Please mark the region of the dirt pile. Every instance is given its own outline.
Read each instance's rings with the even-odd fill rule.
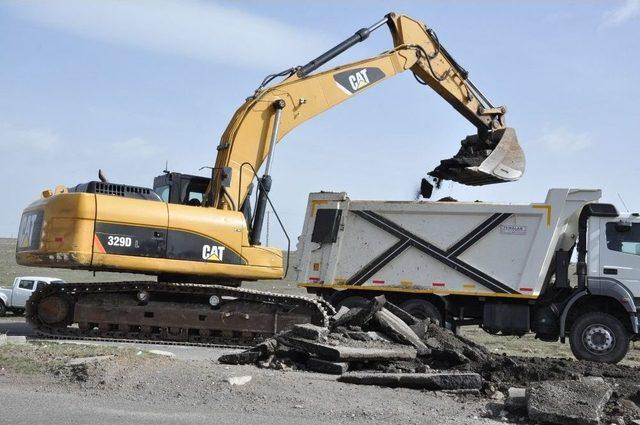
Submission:
[[[556,382],[560,388],[568,385],[578,393],[589,386],[569,383],[595,377],[605,386],[600,392],[603,396],[597,409],[583,417],[605,419],[611,423],[623,423],[640,418],[640,369],[624,366],[554,358],[516,357],[491,353],[482,346],[430,322],[416,319],[381,297],[377,297],[364,307],[343,308],[333,317],[329,328],[321,328],[311,325],[300,325],[242,353],[222,356],[219,362],[234,364],[254,364],[265,368],[306,370],[341,375],[340,381],[362,384],[454,391],[468,397],[485,397],[491,400],[485,415],[510,419],[525,419],[527,403],[534,405],[537,399],[529,394],[535,394],[536,385],[543,381]],[[557,403],[558,422],[574,421],[562,415],[575,407],[585,409],[593,390],[581,397],[575,394]],[[526,396],[519,409],[507,409],[514,402],[506,395],[520,392]],[[591,423],[586,419],[575,419],[575,423]],[[531,411],[541,412],[539,406]],[[574,404],[563,406],[563,401]],[[550,418],[554,412],[545,412]]]

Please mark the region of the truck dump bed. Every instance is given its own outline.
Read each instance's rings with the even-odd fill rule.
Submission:
[[[475,202],[404,201],[400,202],[350,200],[345,193],[310,193],[302,234],[298,243],[298,281],[306,288],[319,288],[429,292],[439,294],[536,298],[550,275],[548,271],[556,250],[570,250],[578,236],[577,217],[584,204],[600,199],[601,190],[563,189],[550,189],[543,203],[519,204],[502,204]]]

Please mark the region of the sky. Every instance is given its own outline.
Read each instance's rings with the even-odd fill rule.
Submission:
[[[38,198],[43,189],[95,180],[100,167],[111,181],[149,187],[168,161],[170,170],[193,174],[207,174],[199,168],[214,164],[218,141],[232,115],[267,74],[303,64],[392,10],[421,20],[436,31],[442,44],[470,73],[470,77],[494,104],[508,107],[507,124],[515,128],[528,163],[524,177],[516,182],[474,188],[447,182],[433,197],[516,203],[543,202],[549,187],[601,188],[604,200],[640,212],[640,193],[635,186],[639,179],[640,117],[637,106],[640,95],[640,0],[602,1],[352,1],[348,2],[151,0],[60,0],[54,1],[0,0],[0,171],[3,183],[0,187],[0,236],[16,236],[22,208]],[[461,140],[476,129],[429,88],[419,85],[408,72],[386,81],[294,129],[275,149],[272,198],[294,243],[301,229],[309,191],[346,191],[352,199],[414,200],[421,178],[443,159],[455,154]],[[329,63],[325,68],[379,54],[393,46],[385,26],[364,42]],[[270,243],[281,246],[285,243],[272,218]]]

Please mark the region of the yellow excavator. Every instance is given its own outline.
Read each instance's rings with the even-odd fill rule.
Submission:
[[[137,273],[157,276],[157,281],[78,283],[43,287],[34,294],[27,305],[27,318],[40,333],[57,337],[156,340],[170,340],[204,344],[252,344],[296,323],[326,324],[332,306],[321,300],[256,291],[238,287],[243,280],[281,279],[285,273],[283,251],[263,246],[260,239],[271,186],[270,170],[276,144],[295,127],[326,110],[375,85],[409,69],[418,82],[433,89],[477,128],[477,133],[464,139],[456,156],[442,161],[430,174],[432,180],[451,180],[472,186],[518,180],[524,172],[525,160],[513,129],[505,127],[505,107],[494,107],[472,82],[467,73],[444,48],[433,30],[409,17],[391,13],[370,27],[364,28],[310,62],[269,76],[235,113],[217,148],[217,157],[209,178],[166,171],[154,180],[153,189],[109,182],[100,171],[98,181],[43,191],[40,199],[27,207],[22,214],[16,250],[16,260],[20,265]],[[316,73],[317,69],[386,24],[392,33],[394,48],[377,56]],[[427,197],[432,187],[425,179],[422,190]],[[249,202],[254,187],[257,196],[254,209]],[[264,175],[256,176],[264,164]]]

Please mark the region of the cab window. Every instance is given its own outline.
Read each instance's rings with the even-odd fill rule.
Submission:
[[[201,206],[203,201],[204,194],[207,188],[208,184],[207,180],[203,181],[191,180],[188,185],[184,187],[183,192],[182,203],[186,205],[197,206]]]
[[[615,251],[636,255],[640,255],[640,223],[633,223],[623,229],[618,227],[616,222],[610,222],[606,224],[606,236],[608,249]]]
[[[189,205],[200,206],[202,203],[203,197],[203,193],[199,192],[190,191],[188,194],[186,199],[188,200],[187,203]]]
[[[18,286],[18,287],[22,289],[31,290],[34,288],[35,282],[34,280],[21,280]]]
[[[165,185],[156,188],[154,190],[158,195],[164,202],[169,202],[170,189],[170,185]]]

